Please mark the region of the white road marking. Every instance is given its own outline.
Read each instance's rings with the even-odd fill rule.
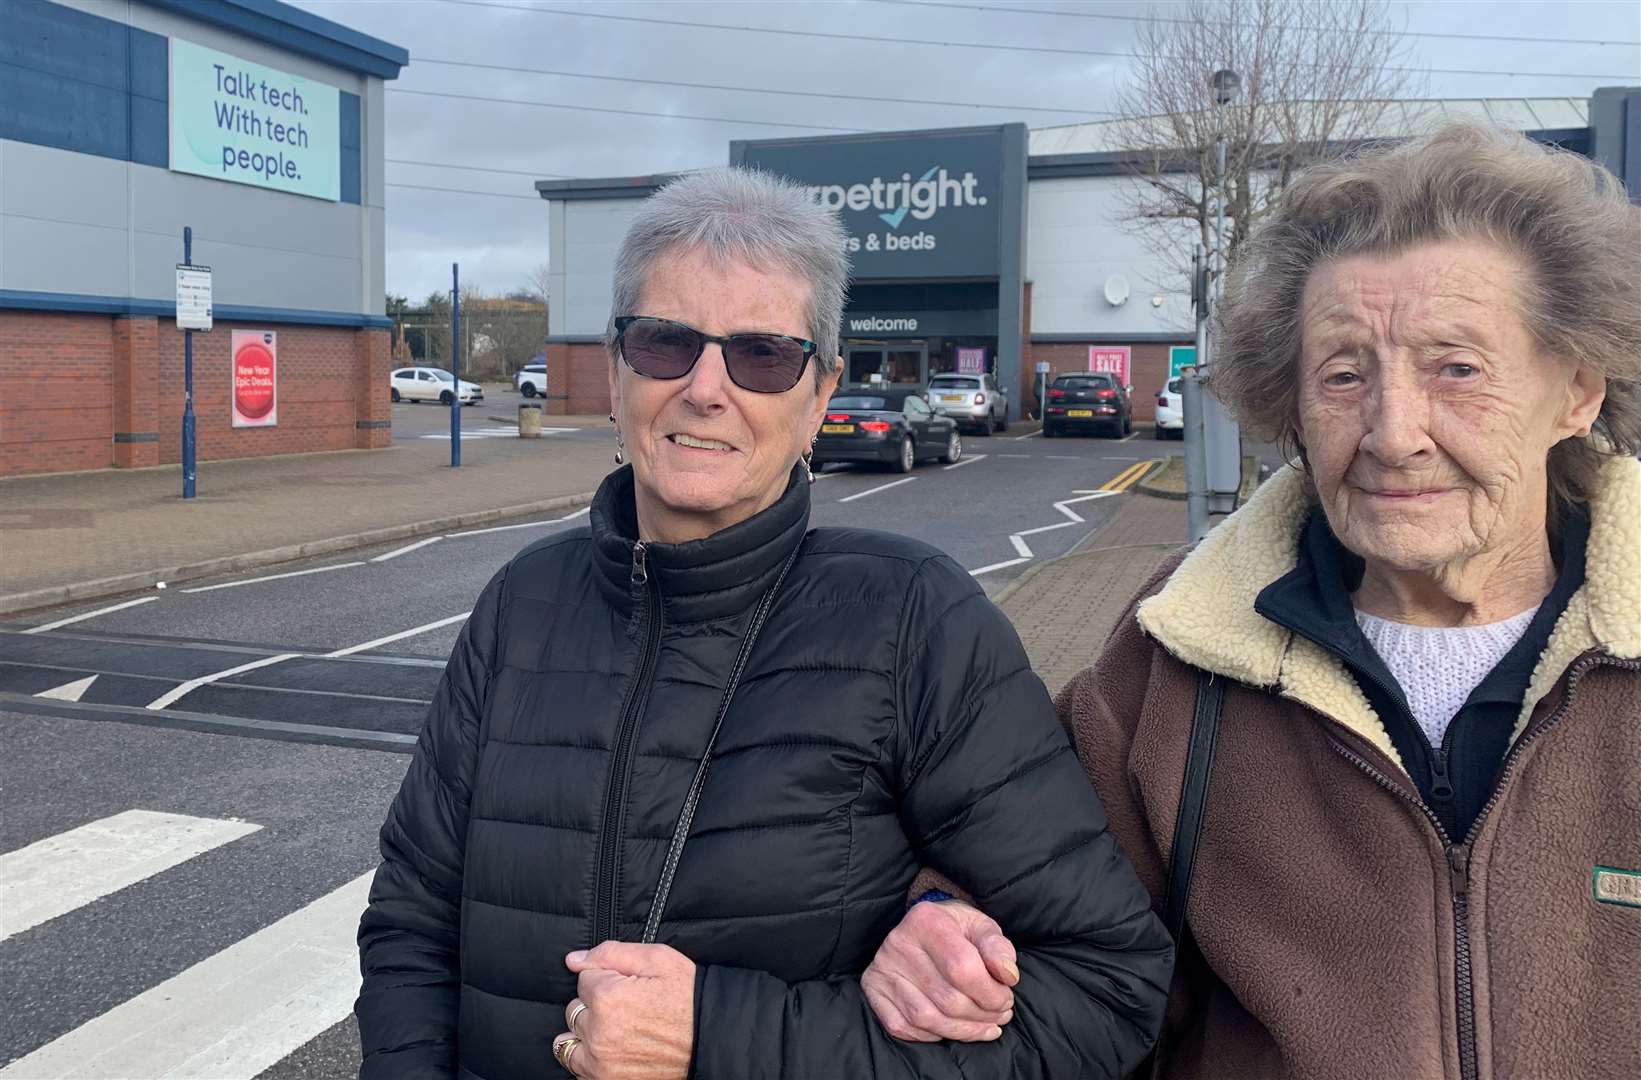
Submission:
[[[421,626],[356,645],[323,654],[323,658],[332,659],[344,657],[373,649],[406,638],[411,637],[467,619],[472,612],[468,612],[438,620]]]
[[[1120,443],[1127,443],[1138,437],[1139,433],[1138,431],[1134,431],[1116,441]]]
[[[464,428],[460,436],[463,440],[472,439],[519,438],[518,429],[513,427]],[[571,433],[579,429],[568,428],[542,427],[541,432],[543,436]],[[447,432],[420,435],[420,439],[443,440],[448,441],[452,436]]]
[[[591,507],[584,507],[560,518],[476,529],[446,534],[445,539],[452,539],[512,530],[536,527],[543,527],[567,522],[588,515]]]
[[[1137,462],[1145,459],[1137,457],[1125,456],[1101,456],[1099,460],[1112,461],[1118,461]]]
[[[996,455],[1000,458],[1021,459],[1029,459],[1033,456],[1028,454],[1004,453],[1000,453]]]
[[[179,591],[191,594],[302,576],[361,566],[366,564],[362,561],[354,561],[339,564],[221,583],[206,586],[183,589]]]
[[[970,571],[971,576],[980,576],[994,571],[1012,567],[1031,561],[1030,557],[1022,557],[986,566]]]
[[[944,466],[943,471],[950,471],[985,459],[989,456],[985,454],[977,454],[962,459],[957,462],[950,465]]]
[[[1014,533],[1008,538],[1020,557],[970,571],[972,577],[1032,561],[1036,556],[1024,537],[1058,530],[1086,522],[1081,515],[1070,509],[1070,505],[1091,501],[1118,494],[1117,491],[1076,492],[1079,497],[1055,502],[1052,506],[1063,515],[1067,520]]]
[[[891,482],[856,493],[838,500],[839,503],[851,502],[861,498],[893,488],[914,481],[917,477],[907,477]]]
[[[198,688],[235,675],[280,663],[287,660],[299,658],[302,654],[296,653],[288,653],[271,656],[185,681],[146,705],[149,710],[159,710],[164,709]]]
[[[1023,435],[1012,437],[1017,441],[1028,439],[1039,436],[1041,433],[1041,429],[1038,429]]]
[[[176,866],[203,853],[260,830],[261,825],[133,809],[65,831],[0,856],[0,941]],[[23,1075],[7,1069],[0,1076]]]
[[[35,694],[36,697],[72,702],[79,702],[83,696],[98,676],[96,674]]]
[[[24,635],[46,632],[103,615],[155,601],[160,597],[148,596],[137,599],[79,614],[50,623],[23,630]]]
[[[395,550],[373,557],[369,561],[373,563],[378,563],[387,561],[408,553],[430,545],[443,539],[443,536],[434,536],[410,544]]]
[[[374,872],[369,872],[1,1069],[0,1078],[72,1077],[76,1080],[176,1077],[250,1080],[349,1015],[360,984],[356,935]]]

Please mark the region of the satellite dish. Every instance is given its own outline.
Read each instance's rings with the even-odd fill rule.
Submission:
[[[1130,294],[1130,284],[1124,275],[1119,273],[1108,276],[1104,284],[1104,297],[1111,306],[1120,306],[1126,302]]]

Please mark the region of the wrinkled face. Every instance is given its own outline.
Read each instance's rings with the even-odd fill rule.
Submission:
[[[1541,351],[1523,323],[1517,284],[1529,280],[1523,262],[1492,244],[1478,241],[1446,241],[1421,245],[1390,257],[1344,257],[1316,268],[1303,293],[1299,407],[1300,434],[1327,519],[1342,544],[1365,559],[1400,570],[1432,571],[1485,551],[1502,551],[1544,535],[1548,452],[1561,439],[1589,432],[1605,391],[1600,377]]]
[[[648,379],[619,360],[610,369],[611,398],[618,426],[634,469],[640,531],[643,538],[673,542],[705,537],[752,516],[776,502],[784,492],[792,468],[813,439],[838,374],[834,372],[817,392],[812,366],[783,394],[747,392],[729,379],[720,346],[709,342],[691,372],[675,380]],[[681,251],[657,259],[647,278],[636,314],[672,319],[714,336],[759,332],[811,337],[806,320],[807,285],[796,276],[737,263],[718,267],[700,251]]]

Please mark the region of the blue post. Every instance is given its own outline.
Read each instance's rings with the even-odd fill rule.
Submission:
[[[182,451],[183,499],[195,498],[196,477],[195,462],[195,416],[193,408],[193,375],[192,330],[185,330],[185,402],[182,426]],[[183,231],[184,263],[191,266],[191,227],[185,226]]]
[[[451,457],[451,467],[461,467],[461,404],[459,396],[460,381],[459,374],[460,365],[459,296],[459,264],[453,263],[452,309],[451,332],[452,347],[451,372],[453,378],[450,427]]]

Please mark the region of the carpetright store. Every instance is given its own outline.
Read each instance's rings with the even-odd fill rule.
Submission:
[[[210,267],[212,330],[193,334],[195,406],[199,460],[385,446],[390,441],[390,323],[383,316],[383,86],[409,61],[405,50],[272,0],[0,0],[0,476],[176,463],[180,458],[184,347],[175,319],[184,227],[192,228],[192,265]]]
[[[1151,422],[1157,393],[1193,354],[1194,325],[1186,275],[1163,266],[1154,247],[1124,218],[1140,157],[1121,145],[1121,128],[1109,122],[1034,129],[1010,125],[730,143],[727,161],[781,173],[806,186],[817,200],[841,213],[855,270],[841,332],[847,380],[921,385],[940,372],[991,373],[1009,393],[1011,420],[1036,410],[1034,372],[1110,371],[1132,386],[1135,421]],[[639,202],[671,178],[670,174],[603,179],[538,181],[535,188],[547,203],[550,274],[549,411],[601,414],[609,408],[603,336],[616,250]],[[1452,118],[1509,128],[1603,161],[1641,197],[1641,89],[1618,87],[1584,98],[1409,101],[1390,111],[1380,138],[1406,137]]]

